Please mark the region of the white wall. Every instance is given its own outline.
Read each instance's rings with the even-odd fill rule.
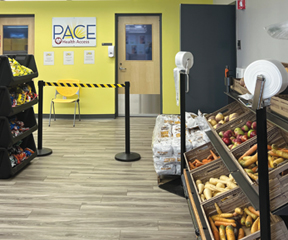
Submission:
[[[237,67],[246,67],[253,61],[266,58],[279,60],[279,61],[288,63],[288,40],[283,40],[275,39],[269,36],[264,29],[264,27],[277,23],[285,21],[288,21],[288,0],[255,0],[251,1],[246,1],[246,10],[236,10],[237,21],[237,39],[241,40],[242,49],[237,51]]]

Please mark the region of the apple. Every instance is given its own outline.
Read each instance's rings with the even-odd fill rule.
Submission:
[[[241,128],[237,127],[239,128],[235,128],[234,131],[234,132],[236,136],[239,135],[244,135],[244,133]]]
[[[238,142],[234,143],[234,144],[231,149],[231,150],[235,148],[241,144],[242,143],[236,143]]]
[[[241,144],[242,142],[241,138],[236,138],[234,142],[234,144],[239,144],[237,143]]]
[[[231,144],[227,147],[230,149],[232,149],[232,148],[234,145],[235,144]]]
[[[223,141],[227,146],[231,144],[231,140],[228,138],[223,137],[222,139]]]
[[[215,120],[218,122],[224,119],[224,117],[222,113],[218,113],[215,117]]]
[[[223,120],[221,120],[217,123],[225,124],[225,121]]]
[[[252,129],[248,131],[248,137],[251,138],[257,135],[256,131]]]
[[[219,135],[222,139],[224,136],[224,131],[220,131],[219,134]]]
[[[252,121],[247,121],[246,124],[249,129],[251,129],[252,123]]]
[[[251,128],[255,130],[257,130],[257,123],[254,121],[252,124]]]
[[[250,138],[257,136],[257,134],[256,130],[253,130],[250,134]]]
[[[245,132],[249,131],[249,129],[247,125],[244,125],[244,127],[243,125],[241,129]]]
[[[248,140],[248,136],[246,135],[242,135],[241,137],[241,141],[244,142]]]
[[[229,138],[233,136],[233,134],[232,130],[228,130],[224,132],[223,137],[225,137]]]
[[[230,138],[231,141],[236,138],[233,136],[231,137]]]

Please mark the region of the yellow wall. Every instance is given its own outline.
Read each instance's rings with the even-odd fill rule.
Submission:
[[[179,113],[179,108],[176,106],[173,73],[175,54],[180,50],[180,3],[203,4],[213,4],[213,0],[123,0],[116,1],[96,1],[34,2],[10,2],[0,1],[0,14],[35,14],[35,57],[39,75],[38,79],[49,81],[55,81],[61,78],[73,78],[85,83],[115,83],[115,58],[109,58],[108,53],[107,46],[102,46],[102,42],[110,42],[115,44],[115,13],[162,13],[162,53],[163,113]],[[97,43],[97,47],[81,48],[52,48],[52,17],[96,17],[97,33],[96,31]],[[114,90],[110,89],[86,89],[81,89],[81,114],[115,114],[115,97]],[[50,101],[54,94],[55,90],[49,86],[44,89],[44,114],[49,113]],[[43,61],[43,55],[45,51],[54,51],[55,58],[55,62],[54,66],[44,66]],[[95,65],[84,64],[84,50],[95,50]],[[74,65],[63,65],[63,51],[74,51]],[[66,114],[73,114],[73,107],[67,108],[56,107],[57,113]]]

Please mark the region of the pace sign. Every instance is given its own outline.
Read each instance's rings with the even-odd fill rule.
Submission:
[[[96,17],[74,17],[68,18],[52,18],[52,47],[79,47],[96,46]]]

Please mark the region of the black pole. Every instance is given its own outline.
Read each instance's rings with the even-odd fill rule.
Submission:
[[[186,76],[184,73],[180,73],[180,107],[181,125],[181,175],[183,174],[183,170],[185,166],[185,163],[184,154],[186,151],[186,136],[185,113],[185,80]]]
[[[129,93],[130,87],[130,82],[125,82],[125,150],[126,154],[130,154],[130,91]]]
[[[266,240],[271,240],[270,217],[270,207],[269,186],[269,182],[268,167],[267,160],[268,162],[267,143],[267,128],[266,111],[266,107],[262,108],[263,109],[256,110],[257,124],[257,133],[258,155],[258,160],[259,194],[260,218],[260,229],[261,239]]]
[[[39,82],[38,80],[38,100],[39,98],[38,107],[38,141],[37,156],[46,156],[51,154],[52,152],[52,150],[48,148],[42,148],[43,130],[43,91],[44,81],[40,80]]]
[[[43,86],[44,82],[41,80],[42,81],[38,81],[38,100],[39,98],[38,107],[38,149],[42,149],[42,141],[43,127],[42,129],[43,123],[43,114],[42,116],[43,110]]]
[[[125,82],[125,152],[119,153],[115,155],[115,159],[119,161],[128,161],[128,162],[132,161],[136,161],[141,159],[141,158],[140,154],[132,152],[130,152],[130,82]]]

